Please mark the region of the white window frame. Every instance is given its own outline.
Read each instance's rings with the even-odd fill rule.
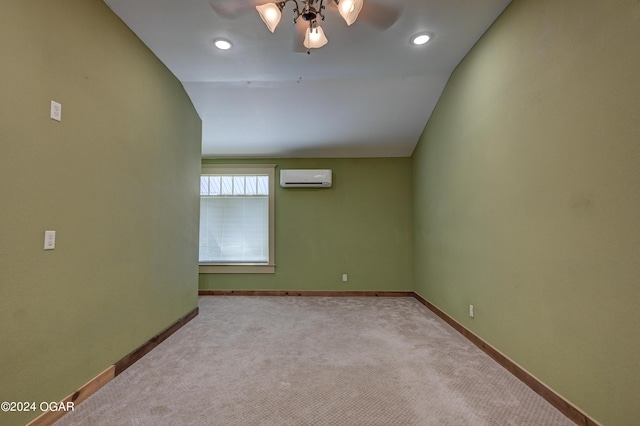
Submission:
[[[276,164],[203,164],[201,174],[204,175],[242,175],[261,174],[269,176],[269,259],[267,264],[263,263],[232,264],[216,263],[199,263],[199,273],[275,273],[275,188]]]

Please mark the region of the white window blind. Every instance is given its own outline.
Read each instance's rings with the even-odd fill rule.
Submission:
[[[200,189],[201,201],[199,262],[206,264],[268,264],[270,260],[269,179],[269,175],[254,175],[216,174],[214,175],[202,175]]]

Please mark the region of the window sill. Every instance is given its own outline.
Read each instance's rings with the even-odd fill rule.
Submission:
[[[219,265],[201,264],[199,267],[199,273],[204,274],[271,274],[275,273],[275,265]]]

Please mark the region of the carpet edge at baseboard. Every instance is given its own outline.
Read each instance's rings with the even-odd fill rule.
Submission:
[[[72,407],[75,409],[75,407],[105,385],[115,377],[115,366],[111,365],[101,373],[82,386],[72,394],[63,399],[57,406],[69,407],[68,403],[73,403]],[[26,425],[29,426],[47,426],[52,424],[65,415],[68,411],[62,410],[57,411],[45,411]]]
[[[534,376],[522,367],[460,323],[433,304],[418,294],[414,292],[413,297],[461,334],[468,340],[484,352],[500,365],[548,402],[568,418],[572,421],[581,426],[600,426],[597,422]]]
[[[174,333],[185,325],[199,313],[199,307],[196,307],[188,313],[177,320],[171,325],[111,366],[82,386],[72,394],[66,397],[59,403],[66,407],[68,402],[73,402],[75,407],[109,382],[165,340]],[[60,411],[46,411],[28,423],[27,426],[47,426],[52,424],[65,415],[67,411],[62,410]]]
[[[145,355],[190,321],[192,319],[199,314],[199,307],[197,307],[176,321],[171,325],[161,332],[130,353],[114,364],[115,368],[115,376],[117,376]]]
[[[201,296],[282,296],[337,297],[414,297],[414,291],[329,291],[307,290],[298,291],[294,290],[221,290],[201,289],[197,292]]]

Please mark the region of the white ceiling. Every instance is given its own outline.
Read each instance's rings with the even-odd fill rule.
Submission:
[[[182,82],[203,122],[202,153],[204,157],[355,157],[410,156],[454,68],[508,4],[511,0],[366,0],[359,20],[349,27],[334,9],[327,8],[322,26],[329,41],[327,45],[308,54],[294,51],[293,6],[287,3],[275,33],[270,33],[252,6],[233,18],[219,16],[211,6],[246,4],[256,0],[104,0],[108,5]],[[401,11],[398,20],[385,31],[363,19],[366,7],[394,7]],[[428,30],[433,40],[421,47],[409,45],[411,35]],[[233,42],[233,49],[226,51],[217,50],[210,42],[216,37],[223,37]]]

